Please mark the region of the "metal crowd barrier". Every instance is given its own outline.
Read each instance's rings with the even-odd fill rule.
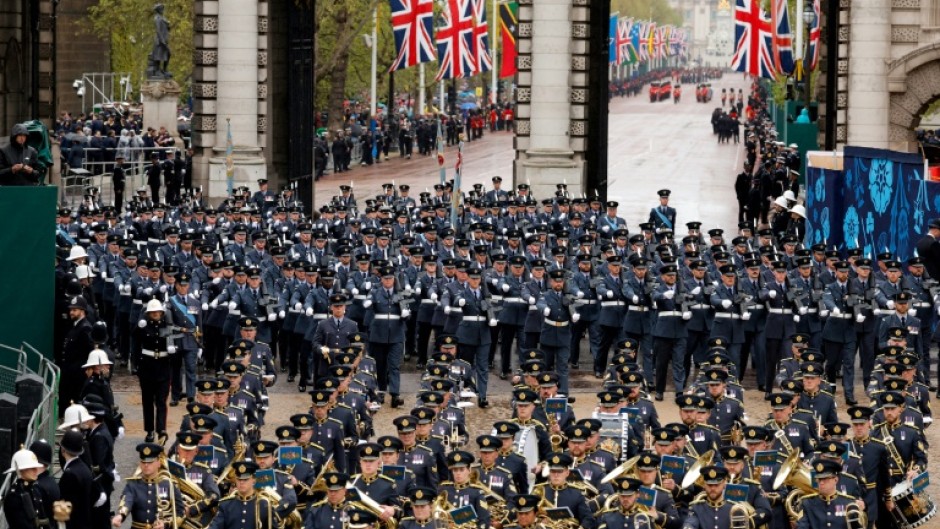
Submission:
[[[114,161],[88,161],[88,154],[100,152],[116,153],[121,152],[127,156],[124,164],[125,176],[125,200],[130,200],[137,188],[146,185],[146,174],[151,165],[150,156],[152,152],[164,153],[168,150],[174,150],[177,156],[182,156],[183,149],[176,147],[150,147],[107,149],[101,149],[86,147],[84,151],[85,155],[81,168],[73,168],[64,162],[68,155],[63,156],[60,178],[60,203],[74,207],[82,203],[84,189],[90,186],[98,187],[103,196],[113,197],[113,188],[111,178]]]
[[[25,342],[18,348],[0,344],[0,355],[7,356],[16,355],[17,361],[15,367],[0,366],[0,393],[16,394],[16,379],[25,374],[32,374],[41,378],[43,387],[40,405],[32,412],[27,429],[26,438],[20,442],[26,446],[39,439],[45,439],[55,446],[56,441],[58,386],[60,379],[60,369],[51,361],[29,344]],[[15,473],[6,474],[0,488],[0,509],[15,476]],[[0,529],[6,529],[8,524],[4,516],[0,516]]]

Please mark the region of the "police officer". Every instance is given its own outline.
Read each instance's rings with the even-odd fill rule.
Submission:
[[[117,512],[112,521],[112,527],[120,527],[124,521],[131,517],[133,527],[139,527],[145,524],[156,529],[166,526],[175,528],[184,516],[184,501],[179,489],[172,480],[161,475],[161,462],[162,446],[154,443],[146,442],[135,447],[139,455],[139,476],[129,478],[124,488]]]

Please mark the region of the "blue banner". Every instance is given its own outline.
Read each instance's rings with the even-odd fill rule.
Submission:
[[[879,149],[846,147],[842,171],[808,167],[806,185],[807,224],[805,245],[824,243],[830,248],[835,248],[844,254],[847,249],[862,248],[864,255],[872,259],[879,253],[890,250],[899,260],[906,260],[913,256],[917,242],[926,231],[926,222],[940,212],[940,183],[924,181],[924,164],[919,154],[902,153]]]

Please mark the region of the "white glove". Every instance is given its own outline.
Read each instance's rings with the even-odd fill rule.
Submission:
[[[125,293],[130,293],[131,289],[131,285],[130,284],[126,284],[121,286],[121,291]],[[940,311],[940,307],[938,307],[938,311]]]
[[[167,285],[163,284],[161,286],[160,284],[159,291],[162,293],[166,293],[167,289]]]
[[[837,307],[835,307],[830,311],[833,316],[840,316],[842,313],[842,311]]]
[[[371,282],[367,282],[363,285],[366,291],[370,291],[372,287],[372,283]]]
[[[912,308],[910,310],[909,308],[908,315],[911,317],[916,317],[917,312],[916,309]]]
[[[499,282],[498,278],[493,278],[492,280],[491,278],[491,283],[493,286],[497,286]]]
[[[600,229],[606,233],[606,232],[610,231],[610,227],[608,226],[604,226]]]
[[[321,346],[320,349],[321,354],[325,355],[329,354],[329,348],[325,346]]]
[[[448,315],[449,315],[451,311],[451,307],[448,305],[444,307],[444,313]]]
[[[495,318],[491,318],[489,321],[489,326],[494,327],[496,326],[498,322],[497,321]]]
[[[404,288],[404,292],[409,293],[413,292],[411,285],[407,284],[406,284]]]
[[[826,318],[829,316],[830,312],[831,311],[825,310],[821,310],[819,313],[820,317],[822,318]]]
[[[460,307],[464,307],[466,304],[466,300],[463,298],[459,298],[457,302],[457,305]]]
[[[278,315],[276,313],[272,313],[268,315],[268,321],[274,321],[276,320]]]
[[[571,321],[575,323],[579,321],[581,316],[580,315],[580,314],[576,312],[571,315]]]
[[[668,290],[663,293],[663,297],[667,299],[673,299],[676,292],[670,289],[671,290]]]
[[[614,297],[614,293],[612,290],[608,290],[606,294],[606,297],[609,299],[613,299]]]
[[[105,504],[106,500],[107,502],[107,497],[104,492],[100,492],[97,500],[94,505],[95,508],[100,507]]]
[[[151,295],[153,291],[153,288],[151,287],[146,287],[148,288],[144,289],[144,293],[147,295]],[[892,308],[894,307],[889,307]]]
[[[800,316],[797,314],[793,316],[793,320],[795,323],[799,323],[800,321]]]
[[[721,304],[723,308],[727,309],[731,307],[732,305],[732,301],[727,299],[723,300],[722,300]]]
[[[808,308],[804,306],[805,307],[800,307],[798,311],[799,313],[799,315],[804,315],[808,313]]]
[[[351,291],[353,295],[357,295],[359,294],[359,290],[358,289],[354,287]]]
[[[696,295],[700,294],[702,290],[700,286],[696,286],[691,292],[692,295]]]
[[[768,291],[768,297],[772,299],[776,299],[778,293],[776,290],[772,289]]]
[[[543,311],[544,316],[548,317],[551,313],[551,309],[548,307],[546,307]]]
[[[406,319],[410,317],[411,313],[410,309],[405,309],[401,311],[401,317],[402,319]]]
[[[432,292],[429,297],[432,301],[437,301],[438,299],[438,295],[436,292]]]
[[[147,322],[144,320],[142,319],[138,321],[138,327],[140,328],[144,328],[147,326]]]
[[[217,308],[218,304],[218,300],[214,300],[210,303],[210,307],[213,309]]]
[[[286,317],[286,312],[285,310],[281,310],[278,314],[278,318],[283,319]]]
[[[635,294],[632,298],[632,302],[635,304],[637,304],[639,301],[639,297],[636,295]]]
[[[531,305],[535,305],[536,303],[536,299],[532,296],[531,295],[528,299],[528,303]]]
[[[174,354],[178,351],[177,350],[176,346],[172,345],[168,345],[170,346],[167,346],[167,352],[170,354]]]
[[[582,299],[584,296],[584,292],[579,290],[579,291],[576,292],[576,296],[578,299]]]
[[[228,303],[228,309],[231,310],[236,310],[238,306],[236,302],[232,301]]]
[[[371,299],[370,299],[363,301],[363,306],[364,308],[368,308],[372,306],[372,304],[373,304]]]
[[[197,350],[197,360],[201,359],[203,354],[203,350],[204,349],[200,348],[198,349]]]
[[[691,311],[686,311],[682,313],[682,319],[686,321],[691,319],[692,315]]]
[[[858,323],[862,323],[866,320],[866,316],[863,314],[860,313],[856,316],[855,321]]]
[[[108,275],[107,271],[106,269],[102,269],[100,273],[100,277],[103,279],[107,279]]]
[[[886,306],[889,310],[894,310],[895,308],[895,304],[893,300],[888,300]]]
[[[222,278],[220,277],[216,277],[212,279],[212,283],[214,284],[218,284],[221,282]]]
[[[420,286],[416,286],[414,290],[415,294],[420,296],[422,291],[422,289]]]
[[[120,426],[118,430],[118,440],[123,439],[125,436],[125,428],[124,426]],[[114,473],[117,479],[119,477],[115,468]]]
[[[203,311],[208,311],[209,309],[209,304],[207,303],[203,303],[201,307]]]
[[[305,315],[309,317],[310,316],[312,316],[314,312],[312,307],[308,307],[305,311]]]
[[[742,314],[742,320],[747,321],[751,318],[751,313],[749,312],[744,312],[746,313]]]
[[[288,232],[289,228],[290,227],[286,226],[287,225],[281,227],[281,231],[285,233]]]
[[[116,483],[121,481],[121,477],[118,472],[115,467],[112,471],[113,481]],[[123,432],[119,432],[118,440],[122,439],[124,437]],[[119,427],[120,430],[123,430],[123,427]]]
[[[303,306],[301,302],[296,302],[294,306],[294,309],[297,310],[301,310]]]
[[[508,283],[502,285],[501,289],[504,293],[508,293],[509,292],[511,288],[509,284]]]

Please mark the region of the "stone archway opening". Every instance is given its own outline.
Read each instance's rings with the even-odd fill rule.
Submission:
[[[888,135],[890,148],[898,151],[918,152],[920,148],[917,138],[917,131],[928,111],[940,98],[940,43],[935,43],[912,51],[890,64],[888,69],[889,113]],[[930,128],[940,128],[940,112],[935,119],[938,125]]]

